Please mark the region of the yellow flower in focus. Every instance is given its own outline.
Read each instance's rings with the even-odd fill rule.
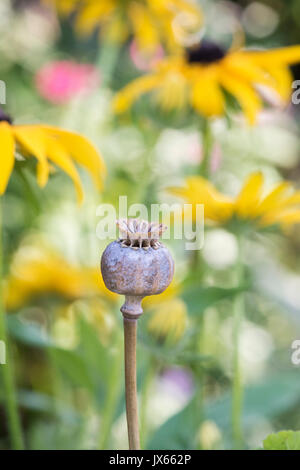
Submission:
[[[22,306],[28,302],[34,297],[50,294],[60,296],[68,300],[74,300],[82,298],[91,298],[95,296],[99,296],[109,301],[114,301],[116,295],[110,292],[105,286],[97,268],[87,267],[78,267],[71,264],[67,261],[57,251],[45,244],[40,243],[33,245],[23,245],[16,253],[12,261],[10,272],[4,284],[4,295],[6,308],[10,310],[16,309]]]
[[[75,27],[78,33],[84,35],[90,34],[100,26],[100,37],[118,42],[124,42],[131,34],[135,39],[139,48],[143,50],[154,51],[162,42],[170,49],[178,48],[178,43],[184,41],[189,35],[194,34],[199,30],[202,24],[202,16],[200,10],[195,1],[190,0],[77,0],[43,0],[47,4],[54,4],[59,12],[63,15],[69,15],[75,11]]]
[[[259,172],[250,175],[244,184],[239,194],[235,197],[230,197],[222,194],[207,180],[199,176],[190,177],[186,179],[186,186],[182,188],[177,187],[169,188],[170,193],[183,198],[188,203],[192,205],[192,212],[191,216],[195,219],[195,208],[196,204],[204,204],[204,213],[206,221],[210,223],[225,224],[234,219],[253,221],[259,227],[265,227],[278,224],[284,229],[300,222],[300,191],[295,191],[290,183],[285,181],[278,184],[267,194],[263,194],[264,180],[263,175]]]
[[[148,323],[148,328],[151,333],[159,338],[169,338],[174,341],[178,341],[182,336],[186,330],[188,319],[186,304],[179,298],[174,298],[157,305]]]
[[[283,104],[288,104],[291,95],[292,85],[292,75],[288,66],[300,61],[300,46],[294,46],[271,50],[249,50],[243,49],[227,52],[213,42],[204,41],[196,48],[188,50],[184,56],[166,58],[157,63],[153,72],[134,80],[116,95],[114,102],[115,112],[121,113],[129,109],[136,100],[143,94],[154,91],[156,99],[164,110],[180,109],[188,105],[200,114],[206,117],[222,116],[225,112],[225,92],[234,97],[241,107],[244,114],[250,124],[255,124],[258,113],[264,106],[257,86],[262,86],[275,93]]]
[[[48,180],[50,168],[50,164],[53,164],[65,172],[73,181],[77,194],[78,200],[82,202],[83,196],[83,191],[80,178],[74,162],[80,164],[88,170],[98,188],[102,187],[103,176],[105,175],[105,165],[102,158],[92,144],[84,137],[79,134],[54,127],[41,124],[25,125],[13,125],[9,117],[0,108],[0,137],[1,145],[0,168],[0,195],[4,194],[15,164],[15,151],[19,151],[25,158],[35,157],[37,164],[37,181],[40,186],[44,187]]]

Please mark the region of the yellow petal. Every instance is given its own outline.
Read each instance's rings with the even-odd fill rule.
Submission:
[[[236,199],[235,204],[235,211],[237,215],[244,218],[251,217],[256,218],[257,214],[256,210],[260,200],[264,180],[263,175],[259,172],[251,175],[244,185],[240,193]]]
[[[100,41],[105,40],[105,41],[117,44],[124,43],[128,38],[130,34],[130,30],[129,25],[120,14],[113,16],[113,21],[101,21],[101,27],[99,31],[99,37]]]
[[[177,342],[184,333],[187,326],[188,319],[187,310],[185,303],[179,298],[173,298],[156,306],[154,311],[148,324],[148,328],[155,336],[160,337],[168,337]]]
[[[274,64],[272,65],[279,64],[292,64],[300,62],[300,45],[295,45],[297,46],[292,46],[270,50],[262,51],[253,51],[249,50],[247,53],[251,59],[255,59],[256,63],[263,65],[267,62]]]
[[[181,294],[181,287],[177,282],[173,280],[169,286],[163,293],[158,296],[150,296],[146,297],[143,301],[143,306],[150,308],[154,306],[158,305],[163,302],[168,301]]]
[[[103,180],[106,173],[106,167],[103,159],[97,150],[88,139],[77,133],[49,126],[42,126],[44,130],[45,130],[57,138],[61,145],[72,158],[78,163],[86,168],[90,173],[97,187],[101,189],[103,185]]]
[[[300,204],[300,191],[296,191],[283,201],[282,202],[280,207],[285,207],[285,208]]]
[[[78,4],[78,2],[81,0],[41,0],[46,4],[54,4],[58,10],[60,14],[64,15],[68,15],[69,14],[74,10]]]
[[[28,126],[14,126],[13,129],[14,134],[20,146],[27,152],[34,156],[38,160],[37,171],[37,179],[38,183],[41,187],[45,186],[48,180],[49,172],[49,166],[47,161],[44,134],[40,127],[38,125]]]
[[[282,99],[286,102],[289,100],[292,92],[292,88],[293,76],[291,72],[287,66],[276,65],[270,64],[272,63],[267,62],[263,67],[270,75],[274,80],[272,88],[277,92]]]
[[[245,82],[261,84],[272,87],[273,81],[266,73],[261,66],[256,65],[255,61],[251,60],[246,52],[234,52],[225,57],[222,63],[222,68],[226,69],[228,73],[236,78],[241,78]]]
[[[159,32],[154,22],[154,18],[150,14],[149,8],[145,8],[143,5],[136,2],[132,2],[128,8],[128,16],[129,16],[138,46],[141,49],[155,50],[155,49],[160,43],[159,36]]]
[[[77,16],[76,21],[76,27],[77,31],[81,34],[88,34],[94,30],[101,22],[106,20],[115,8],[115,2],[108,0],[103,1],[95,1],[88,4],[81,9]]]
[[[179,197],[186,198],[187,194],[187,192],[186,188],[178,187],[168,187],[167,190],[169,193]]]
[[[260,221],[260,225],[264,227],[276,224],[279,224],[286,227],[296,224],[300,223],[300,209],[295,209],[297,210],[282,210],[274,211],[270,214],[266,214]]]
[[[120,91],[116,95],[113,101],[113,108],[116,113],[121,113],[125,111],[130,108],[133,103],[143,94],[148,92],[159,86],[161,83],[161,79],[160,75],[153,74],[138,78],[129,84]]]
[[[300,209],[297,210],[289,212],[280,216],[278,216],[278,219],[279,223],[285,225],[283,226],[287,226],[294,225],[300,223]]]
[[[278,207],[282,202],[286,194],[291,188],[291,184],[287,182],[282,182],[275,187],[261,202],[256,209],[256,214],[259,215],[266,213],[269,211],[276,210]]]
[[[77,194],[78,199],[81,204],[83,197],[83,192],[81,183],[80,178],[75,166],[65,150],[60,144],[59,142],[50,136],[50,137],[45,134],[46,145],[46,149],[48,158],[70,176],[74,183]]]
[[[195,82],[192,89],[191,101],[193,105],[197,111],[205,116],[218,116],[224,114],[224,99],[223,94],[216,80],[206,75],[202,77],[200,76]]]
[[[183,109],[187,102],[187,83],[186,79],[183,74],[177,71],[171,71],[167,74],[161,78],[161,82],[156,91],[155,98],[163,110],[167,111],[175,109]]]
[[[5,191],[14,166],[14,155],[15,145],[11,126],[6,122],[0,122],[0,141],[1,145],[0,160],[0,195],[4,194]]]
[[[201,177],[195,176],[186,178],[186,188],[169,188],[169,191],[173,194],[184,198],[187,202],[193,206],[193,218],[195,215],[195,210],[196,204],[204,204],[205,219],[217,222],[223,222],[228,220],[232,217],[233,209],[233,203],[232,199],[222,194],[208,181]]]
[[[240,104],[250,124],[255,124],[258,112],[262,109],[262,105],[261,101],[258,95],[250,85],[238,78],[236,78],[227,72],[225,67],[220,74],[219,79],[220,83],[229,93],[235,97]]]

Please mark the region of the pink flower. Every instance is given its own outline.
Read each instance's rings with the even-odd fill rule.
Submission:
[[[37,73],[35,79],[35,83],[40,95],[48,101],[55,104],[63,104],[68,102],[79,94],[89,92],[96,88],[100,82],[100,76],[98,70],[92,64],[82,64],[66,60],[64,61],[54,61],[43,66]]]
[[[160,377],[161,382],[169,391],[171,395],[179,395],[186,398],[190,398],[192,396],[195,387],[194,378],[191,372],[187,369],[183,367],[170,367],[164,371]]]
[[[158,61],[164,57],[164,52],[162,47],[160,46],[157,47],[156,51],[150,54],[148,54],[140,50],[139,49],[135,40],[133,40],[130,45],[129,51],[130,53],[130,57],[135,66],[139,70],[144,71],[148,71],[152,69]]]

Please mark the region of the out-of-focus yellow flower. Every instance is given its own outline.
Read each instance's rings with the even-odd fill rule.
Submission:
[[[152,310],[151,317],[148,324],[148,328],[151,333],[160,338],[169,338],[174,341],[178,341],[185,331],[188,321],[187,309],[185,303],[178,297],[181,291],[180,285],[173,281],[167,289],[161,295],[145,297],[142,305],[148,309]]]
[[[10,119],[0,108],[0,137],[1,145],[0,168],[0,195],[2,195],[5,191],[15,164],[15,151],[18,150],[25,158],[33,156],[37,159],[37,181],[40,186],[44,187],[48,180],[50,168],[50,162],[64,171],[72,180],[75,186],[79,202],[83,200],[83,192],[80,178],[74,163],[75,162],[86,168],[90,173],[97,187],[101,188],[104,174],[105,176],[105,165],[102,158],[92,144],[84,137],[79,134],[54,127],[41,124],[25,125],[12,125]]]
[[[157,305],[148,324],[148,328],[151,333],[159,338],[170,338],[171,340],[178,341],[186,330],[188,317],[185,303],[179,298],[174,298]]]
[[[93,297],[91,298],[78,300],[68,305],[57,309],[55,313],[55,319],[52,331],[52,336],[59,346],[69,349],[75,348],[80,340],[76,326],[78,325],[77,322],[78,316],[82,316],[87,322],[93,326],[98,333],[101,340],[105,345],[108,342],[111,334],[116,324],[112,311],[102,299],[98,297]]]
[[[178,47],[178,42],[183,41],[187,35],[193,34],[200,29],[202,22],[201,10],[193,0],[96,0],[44,0],[45,3],[53,3],[61,14],[68,15],[75,12],[75,27],[79,34],[88,35],[100,26],[100,36],[113,41],[122,42],[128,39],[130,35],[134,36],[140,49],[154,51],[161,42],[171,49]]]
[[[249,123],[254,124],[258,114],[263,105],[257,87],[261,85],[277,94],[283,104],[287,104],[291,96],[292,84],[292,76],[288,66],[300,61],[300,46],[294,46],[271,50],[240,50],[225,52],[220,46],[204,40],[197,49],[192,49],[186,52],[185,56],[165,58],[155,66],[154,71],[133,81],[117,94],[114,101],[114,108],[117,113],[125,112],[142,94],[152,91],[156,91],[156,97],[162,108],[166,110],[182,108],[188,104],[204,117],[222,116],[225,111],[225,99],[224,90],[236,99]]]
[[[169,285],[165,291],[158,295],[154,295],[146,297],[143,301],[143,305],[147,308],[154,308],[158,305],[164,302],[166,302],[179,296],[181,292],[181,287],[179,283],[173,280],[170,285]]]
[[[175,195],[184,198],[186,202],[192,205],[192,217],[195,217],[195,208],[196,204],[204,204],[204,209],[205,219],[209,222],[220,224],[225,224],[234,219],[254,221],[260,227],[264,227],[279,224],[283,229],[300,222],[300,191],[295,191],[290,183],[285,181],[278,184],[267,194],[263,194],[264,176],[259,172],[250,175],[244,184],[239,194],[235,197],[230,197],[222,194],[207,180],[199,176],[188,177],[186,180],[186,186],[182,188],[178,187],[169,188],[170,192]]]
[[[52,327],[51,331],[51,335],[57,346],[67,349],[74,349],[78,344],[80,340],[78,333],[76,329],[76,318],[72,304],[67,306],[61,307],[55,311],[55,318]]]
[[[217,448],[220,444],[222,439],[222,435],[221,431],[214,421],[206,420],[201,426],[197,435],[202,449],[205,450],[213,450]]]
[[[98,297],[93,297],[83,301],[79,301],[74,304],[74,311],[78,314],[83,314],[86,320],[95,328],[98,333],[101,340],[104,344],[108,343],[110,336],[114,329],[116,325],[116,318],[108,304]]]
[[[78,267],[71,264],[52,248],[45,244],[40,243],[35,245],[26,245],[21,247],[16,253],[12,261],[10,272],[5,282],[4,289],[5,304],[8,310],[16,309],[24,305],[34,297],[49,294],[61,296],[69,300],[74,300],[82,298],[91,298],[98,295],[112,302],[117,296],[110,292],[105,286],[97,268],[85,267]]]

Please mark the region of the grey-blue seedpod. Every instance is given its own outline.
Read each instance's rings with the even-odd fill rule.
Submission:
[[[117,222],[121,235],[119,239],[109,244],[106,248],[101,259],[101,270],[104,282],[107,288],[112,291],[125,296],[125,302],[121,309],[124,316],[134,318],[140,316],[143,312],[141,305],[142,299],[146,296],[160,294],[168,287],[172,280],[174,273],[174,262],[169,251],[158,239],[166,228],[164,225],[136,219],[122,219]]]

